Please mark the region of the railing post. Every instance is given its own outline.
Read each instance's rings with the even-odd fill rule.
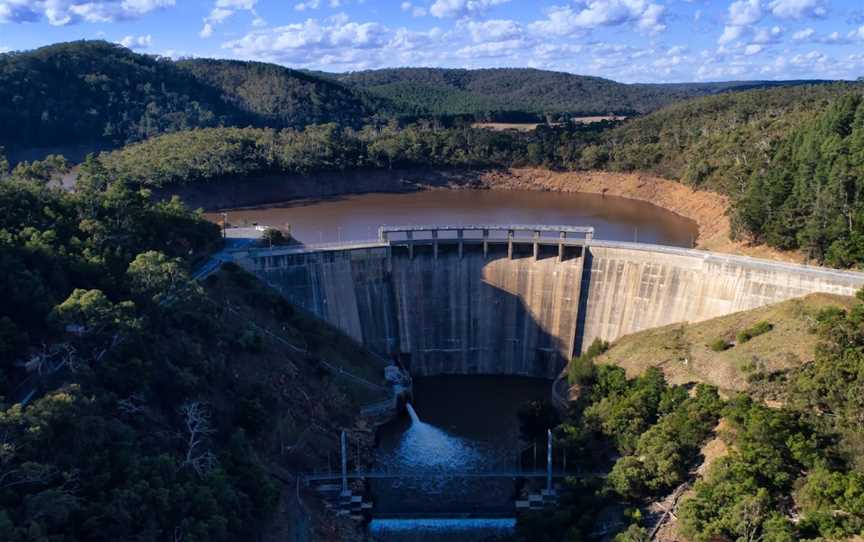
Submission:
[[[463,255],[463,230],[459,229],[461,230],[457,230],[458,246],[458,253],[459,259],[462,259]]]
[[[560,231],[559,234],[558,258],[559,263],[563,262],[564,258],[564,242],[565,244],[567,234],[566,231]]]
[[[535,261],[539,259],[539,248],[540,232],[536,230],[533,234],[533,255]]]
[[[410,230],[406,232],[408,242],[409,250],[409,259],[413,260],[414,256],[413,230],[412,232]]]
[[[482,232],[483,253],[484,259],[488,259],[488,242],[489,230],[484,229]]]
[[[438,258],[438,252],[439,248],[438,243],[438,231],[436,230],[432,230],[433,248],[433,256],[436,261]]]
[[[513,258],[513,248],[514,230],[507,230],[508,255],[508,259],[512,260]]]

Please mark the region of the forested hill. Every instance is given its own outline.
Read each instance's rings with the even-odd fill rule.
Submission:
[[[466,70],[419,68],[392,69],[339,74],[308,73],[266,63],[207,59],[177,60],[138,54],[116,44],[100,41],[80,41],[52,45],[31,51],[0,54],[0,146],[11,149],[92,144],[107,146],[139,141],[158,134],[215,126],[294,128],[331,122],[354,128],[377,120],[464,116],[493,120],[537,120],[548,114],[555,116],[617,113],[630,115],[646,113],[683,99],[737,89],[797,82],[755,82],[661,85],[627,85],[600,78],[531,69],[496,69]]]
[[[646,113],[683,99],[729,91],[783,85],[798,85],[800,81],[770,82],[766,81],[671,84],[624,84],[602,78],[525,68],[482,69],[397,68],[354,72],[343,74],[319,74],[356,87],[393,103],[400,114],[425,115],[471,115],[490,120],[514,120],[546,114],[592,115],[612,113],[633,115]]]
[[[278,66],[238,62],[201,60],[177,62],[167,59],[137,54],[118,45],[102,41],[80,41],[53,45],[32,51],[0,54],[0,146],[20,148],[87,143],[119,144],[142,139],[158,134],[192,128],[225,125],[284,127],[301,127],[311,123],[335,121],[358,125],[373,111],[357,93],[336,82],[320,79]]]
[[[211,59],[193,59],[177,61],[176,66],[194,76],[199,82],[219,89],[225,102],[254,117],[257,124],[264,124],[270,127],[301,127],[306,125],[330,122],[356,126],[365,118],[372,116],[381,106],[376,100],[342,85],[301,72],[273,64]]]

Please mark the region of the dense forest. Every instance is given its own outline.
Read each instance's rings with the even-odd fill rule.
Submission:
[[[168,59],[137,54],[118,45],[100,41],[82,41],[54,45],[27,52],[0,54],[0,145],[10,149],[98,142],[114,145],[145,139],[157,134],[199,127],[230,125],[248,126],[301,127],[310,123],[335,121],[358,124],[373,113],[366,102],[355,92],[335,82],[319,79],[278,66],[226,61],[197,60],[177,62]]]
[[[137,54],[116,44],[100,41],[80,41],[58,44],[30,51],[0,54],[0,145],[10,149],[91,144],[115,146],[165,133],[196,128],[224,126],[243,127],[302,128],[309,124],[336,123],[357,128],[364,124],[427,117],[449,122],[461,117],[468,119],[543,120],[548,114],[556,118],[582,114],[641,113],[651,111],[681,99],[748,87],[799,82],[775,83],[756,82],[695,85],[626,85],[604,79],[537,70],[459,70],[405,69],[343,74],[305,73],[273,64],[207,59],[180,60]]]
[[[239,269],[230,267],[200,283],[189,278],[195,262],[220,243],[219,228],[184,208],[179,201],[152,202],[148,193],[107,177],[98,162],[85,163],[75,194],[50,187],[43,176],[64,169],[61,159],[0,176],[0,285],[5,298],[0,307],[0,539],[7,541],[197,541],[257,539],[266,530],[280,527],[279,501],[283,482],[291,484],[287,494],[295,498],[294,473],[319,463],[335,443],[336,427],[348,427],[362,397],[342,387],[319,362],[324,347],[331,363],[364,364],[364,354],[353,342],[296,313],[282,298]],[[282,527],[297,523],[284,517]]]
[[[732,90],[801,83],[796,81],[653,85],[641,84],[623,84],[603,78],[524,68],[478,69],[397,68],[354,72],[343,74],[320,74],[363,90],[392,102],[403,115],[426,116],[466,115],[479,120],[519,121],[531,118],[543,120],[548,114],[558,119],[582,115],[643,114],[684,99]]]

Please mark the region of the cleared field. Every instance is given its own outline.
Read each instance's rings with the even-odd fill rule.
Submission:
[[[524,132],[532,131],[542,124],[548,124],[546,123],[508,123],[486,122],[478,122],[471,125],[476,128],[483,128],[498,131],[506,131],[510,130]],[[617,121],[624,120],[628,117],[622,116],[586,116],[572,118],[571,122],[578,124],[590,124],[605,121]],[[551,126],[561,126],[563,123],[547,123]]]

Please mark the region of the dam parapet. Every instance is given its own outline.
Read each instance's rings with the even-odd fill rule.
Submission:
[[[332,324],[377,353],[399,357],[414,375],[455,374],[507,374],[554,378],[570,358],[598,338],[609,341],[640,330],[681,322],[696,322],[817,292],[852,295],[864,285],[864,274],[665,246],[594,240],[592,228],[567,226],[462,225],[440,226],[381,227],[378,240],[235,251],[234,261],[273,286],[294,304]]]

